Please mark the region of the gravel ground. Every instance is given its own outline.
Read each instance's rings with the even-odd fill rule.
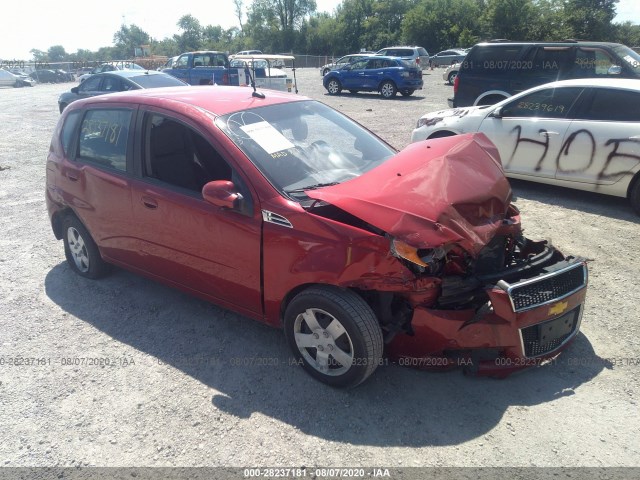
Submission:
[[[639,417],[638,402],[640,361],[638,297],[640,266],[637,256],[639,221],[625,200],[524,182],[512,182],[528,237],[550,238],[561,250],[590,259],[590,286],[580,334],[570,348],[553,363],[500,380],[465,377],[459,372],[427,373],[391,365],[379,368],[366,383],[351,391],[338,391],[312,380],[301,368],[289,364],[289,353],[281,332],[122,270],[100,282],[84,280],[65,265],[62,244],[53,238],[44,203],[45,157],[58,114],[56,98],[72,84],[0,90],[0,360],[0,466],[235,466],[407,467],[412,466],[640,466]],[[318,69],[298,69],[299,93],[321,100],[355,118],[400,149],[406,145],[416,120],[424,112],[445,107],[452,88],[443,83],[440,70],[425,73],[425,89],[410,97],[384,101],[376,94],[326,96]]]

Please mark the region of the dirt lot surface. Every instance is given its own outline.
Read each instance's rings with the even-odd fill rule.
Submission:
[[[392,365],[380,367],[365,384],[346,392],[323,386],[292,364],[283,333],[127,272],[119,271],[99,282],[77,277],[64,262],[63,245],[53,238],[44,203],[45,160],[58,113],[57,96],[73,84],[17,89],[0,89],[0,337],[0,466],[286,466],[366,467],[457,466],[640,466],[640,407],[640,318],[637,295],[640,288],[639,221],[625,200],[522,182],[512,182],[528,237],[549,238],[563,251],[590,259],[590,286],[580,334],[570,348],[551,364],[499,380],[463,376],[460,371],[432,374]],[[326,96],[318,69],[297,70],[300,93],[321,100],[355,118],[400,149],[408,143],[416,120],[424,112],[445,107],[452,88],[443,83],[440,70],[426,72],[425,89],[410,97],[384,101],[376,94]]]

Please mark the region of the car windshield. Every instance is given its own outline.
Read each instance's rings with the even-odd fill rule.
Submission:
[[[182,86],[187,85],[182,81],[170,75],[157,74],[159,75],[151,74],[148,75],[144,74],[129,78],[129,79],[144,88],[157,88],[161,87]]]
[[[247,156],[277,189],[294,197],[306,197],[302,190],[330,184],[340,183],[359,176],[379,165],[396,153],[393,148],[361,126],[333,109],[319,102],[309,100],[286,103],[237,112],[218,118],[215,122]]]

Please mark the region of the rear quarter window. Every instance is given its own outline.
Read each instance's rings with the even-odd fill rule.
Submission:
[[[73,139],[73,134],[76,130],[77,125],[81,115],[81,111],[73,111],[67,115],[62,129],[61,136],[61,140],[62,146],[65,156],[69,157],[69,153]]]

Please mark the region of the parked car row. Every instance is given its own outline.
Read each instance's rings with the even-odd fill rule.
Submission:
[[[116,70],[92,75],[78,86],[74,87],[68,92],[62,93],[58,99],[59,111],[62,113],[65,108],[74,101],[85,98],[117,92],[149,88],[154,88],[176,86],[184,86],[188,84],[170,75],[153,70],[147,70],[143,71],[135,70]]]
[[[12,72],[4,69],[0,69],[0,86],[9,87],[14,87],[16,88],[33,86],[36,82],[29,76],[25,74],[18,72]]]

